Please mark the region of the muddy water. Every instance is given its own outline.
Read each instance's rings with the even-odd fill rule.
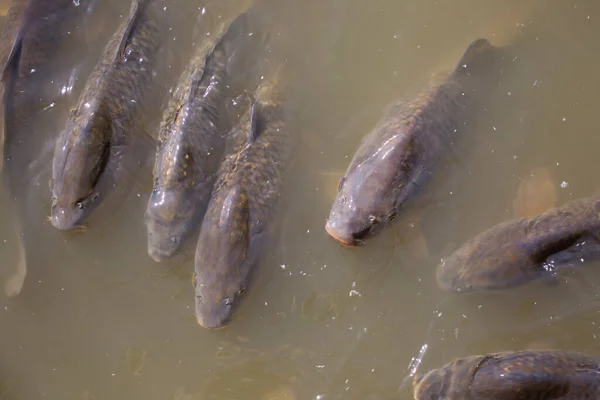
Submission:
[[[277,55],[288,59],[294,81],[295,127],[303,139],[286,193],[280,232],[229,327],[214,332],[199,328],[193,316],[191,277],[194,244],[169,263],[157,264],[147,256],[143,216],[151,186],[147,174],[131,175],[132,193],[115,197],[97,210],[85,234],[58,232],[45,220],[50,204],[48,183],[53,140],[104,43],[128,10],[128,4],[104,1],[82,31],[91,38],[89,51],[83,57],[65,57],[66,78],[75,78],[64,95],[56,106],[32,116],[31,134],[36,138],[35,155],[27,154],[27,147],[15,150],[27,163],[17,198],[24,215],[30,268],[22,292],[14,298],[0,297],[0,399],[8,399],[360,399],[410,399],[410,391],[401,386],[411,360],[424,347],[423,370],[466,354],[549,346],[598,354],[600,263],[561,274],[554,283],[538,282],[508,292],[462,296],[442,293],[433,281],[435,264],[471,236],[513,215],[513,205],[520,183],[534,168],[546,168],[556,188],[557,204],[592,193],[600,187],[596,177],[600,124],[597,113],[600,78],[596,41],[600,34],[600,6],[595,1],[365,0],[290,1],[274,2],[271,15],[277,23]],[[342,248],[327,237],[323,228],[337,183],[363,134],[373,126],[386,104],[425,83],[432,74],[452,69],[469,42],[482,35],[496,45],[507,45],[507,57],[498,67],[498,79],[486,110],[480,114],[424,193],[424,201],[411,207],[397,225],[359,250]],[[241,1],[199,3],[196,31],[208,32],[220,16],[236,11]],[[15,259],[13,230],[8,222],[0,226],[0,279],[10,278]],[[186,25],[174,28],[173,52],[167,53],[165,82],[185,48]],[[3,222],[12,220],[5,192],[0,198]]]

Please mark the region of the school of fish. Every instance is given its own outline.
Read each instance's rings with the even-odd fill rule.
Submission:
[[[302,134],[291,127],[290,86],[285,61],[263,63],[269,52],[269,30],[260,16],[262,3],[251,4],[231,17],[221,19],[210,35],[198,36],[172,84],[159,77],[162,61],[169,48],[168,29],[184,14],[170,9],[168,0],[132,0],[128,12],[106,42],[70,111],[62,117],[54,144],[49,185],[49,222],[60,231],[85,230],[103,204],[120,201],[131,189],[130,177],[151,170],[152,189],[143,218],[146,227],[148,257],[159,263],[181,254],[189,243],[196,243],[192,281],[196,323],[207,329],[223,328],[232,318],[279,227],[281,200],[289,183],[286,177]],[[494,82],[491,73],[505,52],[482,37],[469,43],[453,70],[425,86],[416,96],[393,100],[359,145],[340,180],[324,229],[331,246],[360,247],[389,228],[401,213],[409,213],[413,200],[422,197],[439,165],[463,139]],[[600,196],[589,196],[538,213],[505,221],[477,234],[446,256],[432,274],[441,290],[457,293],[508,289],[556,274],[557,269],[600,258]],[[5,191],[13,197],[22,196],[19,171],[35,160],[10,156],[34,140],[26,125],[29,116],[42,110],[42,105],[31,101],[28,93],[44,86],[39,76],[59,76],[60,65],[55,58],[63,46],[74,46],[70,30],[96,0],[13,0],[0,37],[0,52],[2,56],[0,165]],[[594,356],[559,350],[526,350],[461,358],[413,379],[414,399],[600,399],[600,359]],[[5,288],[7,295],[18,295],[27,273],[27,239],[22,222],[28,212],[15,201],[15,231],[19,256],[16,279]],[[160,123],[153,124],[148,115],[160,115]],[[237,112],[230,112],[232,101],[238,105]]]

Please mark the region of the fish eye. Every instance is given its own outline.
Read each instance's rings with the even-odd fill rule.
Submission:
[[[245,287],[243,287],[237,292],[237,296],[240,296],[244,294],[245,292]]]
[[[233,303],[233,299],[231,298],[225,298],[224,300],[224,304],[227,306],[229,306]]]
[[[80,210],[84,210],[85,209],[85,205],[83,201],[80,201],[75,204],[76,208]]]
[[[339,180],[338,185],[338,190],[339,192],[342,188],[344,183],[345,183],[346,179],[347,178],[343,177]]]
[[[368,219],[370,224],[376,224],[378,221],[377,217],[374,215],[369,215]]]
[[[101,195],[97,192],[93,194],[91,198],[92,202],[93,201],[99,200],[98,199],[100,196]]]
[[[57,205],[58,200],[56,196],[52,196],[52,204],[53,206]]]

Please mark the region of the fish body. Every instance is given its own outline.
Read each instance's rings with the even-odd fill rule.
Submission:
[[[416,98],[409,102],[395,102],[388,108],[374,128],[362,141],[338,187],[338,193],[330,212],[325,228],[329,235],[341,244],[349,246],[363,245],[366,239],[375,235],[391,223],[407,200],[413,197],[427,180],[434,165],[458,134],[465,120],[470,99],[470,94],[465,83],[471,78],[472,64],[476,65],[479,59],[485,57],[493,48],[487,39],[478,39],[470,44],[454,71],[447,79],[430,85]]]
[[[52,80],[56,77],[57,68],[60,64],[60,54],[67,39],[71,39],[70,30],[83,12],[83,7],[93,0],[82,0],[77,5],[71,0],[13,0],[0,36],[0,61],[2,66],[0,88],[2,103],[0,110],[0,167],[6,192],[9,194],[14,212],[8,212],[9,219],[4,222],[9,223],[11,215],[15,227],[17,259],[16,264],[16,272],[5,285],[5,294],[12,296],[19,294],[27,274],[27,264],[25,222],[28,209],[25,205],[31,186],[31,166],[36,163],[37,150],[42,147],[43,138],[32,130],[30,121],[47,105],[48,99],[44,94]]]
[[[34,106],[39,95],[40,87],[49,76],[58,52],[67,34],[63,29],[83,12],[83,6],[92,0],[85,0],[77,7],[72,0],[14,0],[8,12],[6,24],[0,35],[0,60],[2,67],[2,136],[0,142],[2,158],[0,162],[0,172],[4,161],[4,142],[10,143],[15,140],[19,126],[23,125],[24,118],[30,117],[32,111],[37,111]]]
[[[519,285],[551,273],[555,267],[579,258],[585,258],[587,253],[597,256],[599,243],[600,223],[600,197],[593,196],[573,201],[530,218],[519,218],[499,224],[468,240],[437,267],[436,277],[439,286],[446,291],[463,292],[505,289]]]
[[[154,70],[166,27],[163,9],[159,0],[133,0],[128,18],[108,43],[98,63],[89,77],[75,109],[71,111],[65,128],[58,137],[53,160],[50,187],[52,194],[51,221],[54,227],[63,230],[68,230],[81,225],[108,194],[108,190],[119,183],[122,175],[130,166],[127,162],[133,160],[131,152],[140,148],[144,138],[140,121],[144,117],[143,112],[153,81]]]
[[[233,144],[231,152],[223,162],[218,172],[218,178],[201,226],[195,257],[194,287],[196,316],[199,324],[207,328],[218,328],[223,326],[230,317],[234,304],[245,291],[250,271],[259,261],[261,253],[269,239],[283,187],[285,171],[291,160],[293,147],[292,137],[288,131],[283,104],[281,100],[279,86],[265,83],[258,89],[256,100],[230,134]],[[240,136],[246,140],[240,141]]]
[[[553,350],[505,352],[476,356],[471,356],[455,360],[438,369],[433,370],[423,375],[416,375],[413,381],[414,400],[581,400],[600,399],[600,358],[574,352]]]
[[[247,34],[247,14],[243,13],[233,20],[226,30],[224,25],[203,45],[198,47],[189,64],[180,77],[176,89],[162,120],[154,170],[154,187],[146,211],[146,222],[148,237],[148,253],[156,261],[162,261],[171,257],[178,251],[201,220],[208,204],[220,163],[223,159],[226,132],[230,128],[224,124],[223,111],[229,82],[227,71],[228,62],[240,36]]]

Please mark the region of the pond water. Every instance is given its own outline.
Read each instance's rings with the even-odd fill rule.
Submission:
[[[106,202],[90,219],[86,233],[60,232],[47,221],[51,202],[48,185],[54,141],[104,45],[128,12],[129,2],[79,1],[94,5],[87,19],[73,27],[74,35],[87,35],[85,52],[79,47],[62,49],[66,74],[47,86],[49,95],[32,93],[32,100],[46,101],[66,87],[55,107],[41,107],[31,118],[30,134],[6,152],[23,161],[4,168],[21,168],[18,189],[0,196],[0,268],[2,285],[12,276],[17,256],[14,228],[17,214],[24,228],[29,268],[22,291],[15,297],[0,296],[0,399],[220,399],[411,399],[410,385],[402,386],[412,359],[422,355],[421,371],[473,353],[548,347],[596,353],[600,331],[598,262],[560,275],[557,286],[538,281],[510,291],[463,296],[444,293],[435,284],[434,271],[438,262],[470,237],[512,216],[519,185],[535,168],[544,168],[555,186],[557,204],[594,193],[600,186],[597,177],[600,120],[597,113],[600,73],[596,39],[600,37],[600,3],[593,0],[353,0],[272,1],[271,9],[279,44],[274,50],[291,65],[296,115],[292,129],[303,137],[287,183],[280,227],[232,321],[223,329],[211,331],[198,326],[194,317],[192,282],[194,243],[169,262],[155,263],[148,255],[143,217],[152,186],[147,176],[132,177],[133,192]],[[507,48],[507,57],[496,67],[498,76],[485,110],[479,114],[450,161],[442,163],[426,190],[426,200],[410,207],[394,226],[360,248],[346,249],[329,238],[323,228],[340,179],[363,135],[374,126],[387,104],[428,82],[432,74],[452,70],[469,43],[480,36]],[[196,2],[173,0],[173,8],[188,7],[198,30],[210,31],[221,16],[233,15],[243,4],[237,0]],[[188,23],[173,26],[173,61],[185,56]],[[179,74],[166,67],[165,83]]]

